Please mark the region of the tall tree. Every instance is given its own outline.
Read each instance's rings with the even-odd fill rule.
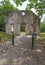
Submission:
[[[10,13],[14,11],[15,10],[19,10],[17,8],[12,5],[9,1],[10,0],[4,0],[0,2],[1,3],[0,8],[0,28],[1,32],[2,30],[6,30],[4,28],[4,24],[5,16],[6,18],[9,14]]]
[[[5,1],[1,1],[2,6],[0,6],[0,8],[3,10],[1,11],[3,15],[8,16],[8,14],[14,11],[15,10],[19,10],[17,8],[12,5],[9,1],[10,0],[3,0]]]
[[[13,12],[15,10],[19,10],[17,8],[12,5],[9,1],[10,0],[3,0],[5,1],[1,1],[0,10],[0,24],[2,24],[5,18],[5,17],[9,15],[9,13]]]
[[[41,32],[45,32],[45,21],[43,21],[42,23],[41,21],[40,30]]]
[[[31,10],[29,9],[34,8],[37,12],[38,16],[42,16],[45,12],[45,0],[28,0],[29,1],[29,4],[27,4],[26,10]],[[13,0],[17,5],[21,5],[23,2],[28,1],[26,0]]]
[[[34,8],[37,12],[38,16],[42,16],[45,12],[45,0],[27,0],[30,2],[27,4],[26,10],[31,10],[29,9]],[[20,5],[22,5],[23,2],[28,1],[26,0],[13,0],[17,6]],[[11,0],[3,0],[9,2]],[[3,3],[4,5],[4,2]]]

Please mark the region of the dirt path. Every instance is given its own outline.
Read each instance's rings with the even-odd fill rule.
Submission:
[[[37,48],[36,47],[33,49],[31,49],[31,37],[28,36],[28,37],[24,35],[20,36],[16,38],[15,39],[15,45],[14,46],[10,45],[9,44],[8,50],[7,48],[5,52],[1,52],[0,50],[0,65],[45,65],[45,50],[40,48],[41,47]],[[8,45],[8,44],[7,43],[7,45]]]

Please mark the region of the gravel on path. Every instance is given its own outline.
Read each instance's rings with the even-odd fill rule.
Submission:
[[[13,47],[10,42],[11,41],[7,41],[6,44],[6,49],[4,49],[5,51],[3,53],[1,48],[0,52],[0,65],[45,65],[45,50],[44,49],[40,49],[40,47],[38,48],[31,49],[31,37],[25,35],[21,35],[23,36],[20,36],[16,38],[15,39],[15,45]],[[8,43],[8,44],[7,45],[7,43]]]

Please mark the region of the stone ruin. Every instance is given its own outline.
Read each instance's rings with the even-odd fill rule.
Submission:
[[[11,24],[15,25],[14,26],[14,34],[20,34],[20,26],[25,26],[25,33],[29,35],[30,35],[35,32],[36,32],[37,35],[39,35],[40,31],[40,20],[38,16],[31,11],[18,10],[16,11],[15,11],[9,14],[9,15],[5,20],[5,24],[6,26],[5,27],[6,31],[5,29],[6,33],[7,34],[11,34]]]

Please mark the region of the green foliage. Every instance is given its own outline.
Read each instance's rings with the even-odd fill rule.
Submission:
[[[4,15],[1,15],[0,18],[0,24],[3,24],[4,23],[4,19],[5,19]]]
[[[32,8],[36,9],[38,16],[42,16],[45,12],[45,0],[28,0],[29,2],[29,4],[27,4],[26,10],[30,10]],[[15,11],[13,10],[17,10],[17,8],[15,8],[9,1],[11,0],[5,0],[0,2],[2,5],[1,7],[0,5],[0,15],[3,15],[4,13],[4,16],[8,16],[10,12]],[[21,4],[27,0],[13,0],[17,6],[19,5],[23,5]],[[2,18],[3,18],[3,17],[2,16]]]
[[[36,9],[38,16],[42,16],[45,12],[45,0],[29,0],[27,1],[29,1],[29,3],[27,5],[26,10],[30,10],[32,8]],[[17,4],[15,5],[19,5],[26,1],[28,0],[16,0],[12,0]]]
[[[32,3],[34,2],[27,4],[26,10],[31,10],[29,9],[33,8],[34,4]]]
[[[45,1],[43,0],[29,0],[30,3],[28,4],[26,8],[28,10],[30,10],[32,8],[36,9],[38,16],[42,16],[45,12]],[[32,6],[30,5],[29,5],[31,2]],[[33,3],[33,4],[32,5],[32,3]]]
[[[40,26],[40,28],[41,32],[45,32],[45,22],[42,22]]]
[[[0,2],[2,5],[0,5],[0,24],[4,23],[5,17],[7,17],[9,14],[10,13],[14,11],[15,10],[19,10],[17,8],[12,5],[9,1],[10,0],[5,0]]]
[[[12,5],[9,1],[10,0],[4,0],[0,2],[1,3],[0,8],[0,31],[5,31],[5,26],[4,22],[5,18],[6,17],[10,14],[9,13],[13,12],[15,10],[19,10],[17,8]]]
[[[42,16],[45,12],[45,0],[27,0],[30,2],[27,4],[26,10],[30,10],[32,8],[36,9],[38,16]],[[22,5],[23,2],[28,1],[26,0],[13,0],[17,6]],[[3,2],[2,0],[2,5],[4,5],[6,3],[11,3],[9,1],[11,0],[4,0]],[[8,8],[8,7],[7,6],[7,8]]]
[[[45,33],[40,33],[40,37],[45,37]]]
[[[20,32],[25,32],[25,26],[21,26],[20,28]]]
[[[10,15],[8,14],[14,11],[15,10],[17,10],[14,6],[8,3],[9,4],[6,3],[3,7],[3,12],[5,16],[6,16]]]
[[[30,2],[34,2],[35,3],[39,1],[37,0],[29,0]]]
[[[3,15],[3,8],[0,4],[0,15]]]
[[[22,5],[23,2],[27,0],[13,0],[17,6],[20,5]]]

